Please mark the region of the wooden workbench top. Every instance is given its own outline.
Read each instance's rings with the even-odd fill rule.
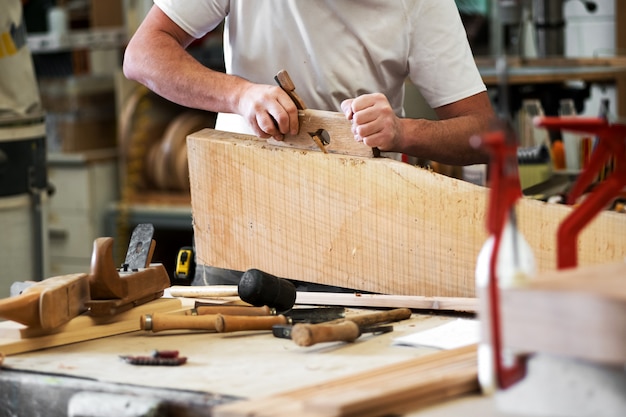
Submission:
[[[297,346],[290,340],[274,338],[269,332],[244,332],[227,334],[185,331],[156,333],[141,331],[6,357],[4,366],[13,369],[59,374],[118,383],[133,384],[150,387],[174,388],[253,398],[326,381],[358,372],[376,368],[435,352],[437,349],[422,347],[391,346],[394,338],[441,325],[455,319],[447,316],[414,315],[410,320],[395,324],[393,332],[380,335],[363,335],[354,343],[326,343],[306,348]],[[188,356],[188,363],[178,367],[140,367],[127,364],[120,359],[119,355],[148,355],[154,350],[179,350],[181,356]]]

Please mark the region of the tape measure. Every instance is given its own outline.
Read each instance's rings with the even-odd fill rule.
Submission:
[[[175,273],[176,278],[181,279],[193,279],[195,271],[195,264],[193,248],[189,246],[185,246],[180,249],[178,253],[176,264]]]

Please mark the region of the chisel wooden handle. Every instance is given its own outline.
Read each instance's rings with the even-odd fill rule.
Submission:
[[[293,326],[291,333],[292,340],[299,346],[311,346],[318,343],[336,341],[353,342],[360,336],[361,332],[357,323],[347,320],[336,324],[310,324],[300,323]]]
[[[272,326],[278,324],[287,324],[288,320],[284,315],[268,316],[259,316],[255,317],[249,316],[238,316],[217,314],[215,321],[215,327],[218,332],[232,332],[250,330],[272,330]]]
[[[223,314],[224,315],[249,316],[271,316],[273,310],[267,306],[260,307],[236,306],[227,305],[227,306],[222,305],[204,306],[198,305],[193,309],[188,311],[186,314],[191,315]]]
[[[275,77],[275,80],[278,84],[290,97],[293,101],[296,106],[298,110],[303,110],[307,108],[304,102],[295,91],[296,87],[286,70],[283,69],[279,71]]]
[[[412,314],[411,310],[407,308],[399,308],[386,311],[353,315],[345,319],[356,323],[358,326],[363,327],[381,323],[394,322],[404,320],[410,318]]]
[[[155,314],[147,314],[140,317],[140,325],[141,329],[156,332],[167,330],[215,330],[216,315],[193,316],[165,314],[153,313]]]

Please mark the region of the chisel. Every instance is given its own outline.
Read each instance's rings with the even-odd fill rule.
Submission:
[[[373,333],[378,334],[387,333],[393,331],[393,326],[389,325],[371,326],[360,327],[355,323],[349,320],[335,324],[307,324],[303,323],[295,326],[289,325],[274,325],[272,328],[273,335],[278,338],[291,339],[300,346],[310,346],[317,343],[339,341],[352,342],[365,333]]]
[[[313,323],[335,320],[344,316],[345,309],[341,307],[313,308],[303,308],[295,309],[283,314],[270,314],[254,316],[228,314],[224,311],[233,308],[232,312],[237,312],[234,307],[247,308],[239,306],[226,307],[222,305],[222,313],[203,314],[199,315],[187,314],[146,314],[140,318],[140,329],[156,332],[167,330],[206,330],[222,332],[228,332],[250,330],[272,330],[272,326],[276,324]]]
[[[218,314],[216,320],[216,330],[219,332],[230,332],[252,330],[272,330],[274,325],[292,325],[298,323],[322,323],[336,320],[344,317],[345,311],[343,307],[323,307],[319,308],[303,308],[293,309],[282,314],[266,316],[239,316],[223,314]]]

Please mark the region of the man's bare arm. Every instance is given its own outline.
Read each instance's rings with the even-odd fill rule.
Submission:
[[[488,129],[495,115],[487,93],[483,92],[448,105],[434,109],[440,120],[400,118],[396,116],[384,95],[380,94],[371,94],[344,101],[342,108],[347,117],[353,121],[353,132],[357,140],[363,140],[368,146],[377,147],[383,151],[399,152],[447,164],[464,165],[488,162],[488,155],[482,150],[473,148],[470,144],[469,138]]]
[[[258,136],[266,138],[272,136],[280,140],[285,133],[298,133],[297,109],[287,94],[277,86],[254,84],[240,77],[229,75],[209,69],[200,63],[187,52],[186,47],[195,39],[176,24],[157,7],[153,6],[127,46],[124,59],[123,70],[126,77],[146,85],[149,89],[173,102],[189,107],[216,112],[235,113],[243,116]]]

